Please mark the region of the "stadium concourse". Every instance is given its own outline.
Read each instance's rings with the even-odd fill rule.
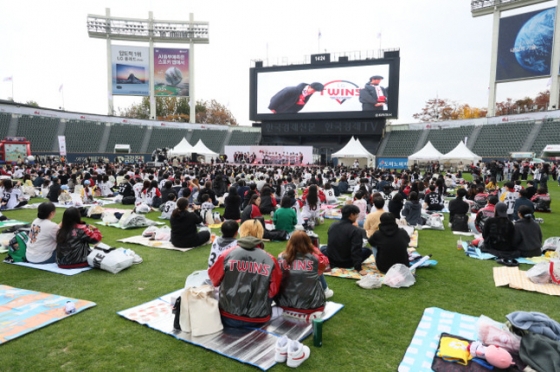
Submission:
[[[59,154],[58,136],[66,136],[67,153],[84,156],[114,155],[114,145],[123,143],[130,144],[130,155],[142,155],[148,162],[152,151],[157,148],[171,147],[177,144],[183,137],[191,143],[196,143],[200,138],[209,149],[223,155],[225,146],[251,146],[261,144],[262,136],[259,128],[251,127],[227,127],[215,125],[199,125],[172,123],[166,124],[158,122],[153,126],[129,123],[123,118],[117,118],[122,122],[115,122],[115,117],[92,116],[88,114],[88,120],[68,119],[48,114],[46,110],[40,110],[42,115],[32,114],[23,114],[19,111],[9,112],[10,108],[15,106],[5,105],[0,112],[0,138],[11,137],[24,137],[30,141],[32,154],[55,156]],[[540,120],[529,120],[497,124],[473,125],[467,121],[463,127],[460,120],[449,128],[441,128],[435,122],[424,126],[416,124],[392,126],[385,128],[385,135],[376,143],[368,142],[365,148],[377,157],[404,158],[419,150],[429,141],[442,153],[450,151],[462,140],[467,139],[467,147],[486,160],[508,158],[511,152],[534,152],[539,156],[543,148],[548,144],[560,144],[560,133],[557,129],[560,122],[560,118],[548,118]],[[338,151],[346,143],[338,137],[330,144],[332,152]],[[299,136],[300,145],[306,144],[309,139]],[[400,130],[409,127],[422,127],[418,130]],[[68,161],[73,161],[69,155]]]

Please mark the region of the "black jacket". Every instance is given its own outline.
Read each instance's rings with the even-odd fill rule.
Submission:
[[[512,258],[519,257],[520,252],[513,247],[513,244],[515,231],[513,223],[506,217],[493,217],[495,218],[490,218],[485,222],[483,232],[484,243],[481,249],[482,251],[487,252],[499,257]]]
[[[515,230],[514,240],[513,244],[515,248],[520,251],[520,257],[534,257],[542,255],[541,246],[542,248],[542,232],[539,224],[532,219],[522,218],[515,222],[514,226]]]
[[[348,268],[353,267],[360,272],[363,260],[361,255],[363,242],[363,235],[361,229],[353,225],[351,221],[343,218],[339,221],[332,224],[328,230],[327,256],[332,267]]]
[[[275,111],[277,113],[296,113],[300,111],[311,97],[311,94],[304,98],[304,105],[297,105],[303,90],[308,84],[306,83],[302,83],[296,86],[288,87],[281,90],[272,97],[269,104],[268,108]]]
[[[377,247],[376,266],[382,273],[386,273],[394,264],[400,263],[409,266],[409,261],[407,248],[410,241],[410,238],[407,232],[403,229],[399,228],[396,222],[388,224],[380,223],[379,228],[368,240],[372,247]]]
[[[369,82],[365,84],[364,88],[360,89],[359,100],[362,104],[362,111],[368,111],[383,110],[383,106],[375,106],[375,104],[379,102],[379,98],[376,91],[375,87]],[[380,87],[382,91],[384,96],[387,97],[387,88]]]
[[[91,250],[89,244],[97,243],[102,240],[102,236],[98,229],[92,226],[80,223],[73,228],[65,238],[64,243],[57,243],[56,254],[56,261],[59,266],[68,266],[83,263],[87,261],[87,257]]]
[[[232,194],[225,197],[224,201],[225,207],[223,216],[225,218],[223,219],[238,220],[241,218],[241,214],[240,210],[241,206],[241,199],[238,194]]]
[[[174,246],[183,248],[194,247],[198,245],[197,224],[199,224],[203,221],[200,215],[193,212],[186,211],[182,211],[178,217],[171,216],[170,220],[171,230],[171,242]]]

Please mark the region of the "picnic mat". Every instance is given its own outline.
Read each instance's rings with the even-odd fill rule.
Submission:
[[[64,310],[67,301],[74,302],[77,313],[91,307],[96,306],[94,302],[76,299],[45,293],[26,290],[4,285],[0,285],[0,344],[1,344],[65,318],[74,314],[66,314]]]
[[[463,241],[462,244],[463,249],[468,257],[477,259],[482,260],[486,260],[498,258],[496,256],[489,253],[483,252],[479,248],[469,244],[468,242]],[[519,262],[517,263],[533,265],[539,262],[547,261],[547,259],[544,255],[539,257],[530,257],[532,258],[519,257],[515,259]]]
[[[425,309],[411,342],[398,368],[398,372],[409,372],[432,371],[432,365],[433,359],[437,351],[440,335],[443,332],[463,337],[472,340],[477,340],[476,324],[479,318],[454,312],[447,311],[436,307],[431,307]]]
[[[348,278],[358,280],[362,278],[358,271],[352,268],[339,268],[335,267],[330,269],[331,271],[323,273],[324,275],[343,278]],[[372,255],[362,263],[362,270],[364,270],[369,274],[377,274],[383,276],[383,275],[377,268],[375,262],[375,258],[372,253]]]
[[[6,263],[25,267],[47,271],[68,276],[72,276],[92,269],[91,267],[87,267],[71,269],[65,269],[59,268],[56,263],[46,264],[36,264],[25,262],[15,262],[11,263],[3,261]]]
[[[191,344],[199,346],[240,362],[252,365],[265,371],[274,366],[275,346],[278,337],[285,335],[289,338],[301,340],[312,333],[312,325],[304,321],[281,316],[258,329],[248,329],[226,328],[222,331],[206,336],[193,337],[191,334],[180,331],[174,331],[173,326],[174,316],[172,312],[172,299],[181,295],[184,289],[181,289],[144,304],[118,312],[120,316],[164,333]],[[343,305],[327,301],[322,320],[327,320],[342,309]]]
[[[6,220],[4,221],[0,221],[0,229],[7,227],[19,225],[25,225],[30,223],[16,220]]]
[[[150,240],[150,238],[144,237],[140,235],[138,236],[134,236],[118,240],[116,241],[127,243],[140,245],[155,248],[159,248],[172,250],[176,250],[185,252],[190,250],[194,248],[180,248],[173,246],[171,242],[167,241],[162,241]]]
[[[534,283],[526,276],[526,272],[521,270],[517,267],[509,267],[506,266],[502,267],[494,267],[493,270],[494,281],[496,287],[508,285],[510,288],[519,289],[557,296],[560,296],[560,286],[552,283],[544,284],[538,284]]]
[[[116,223],[106,224],[106,223],[102,221],[99,221],[95,223],[104,226],[108,226],[117,228],[125,230],[130,229],[140,228],[145,227],[152,226],[150,225],[138,225],[123,227],[118,224],[120,223]],[[152,221],[153,223],[153,225],[165,225],[165,223],[161,222]]]

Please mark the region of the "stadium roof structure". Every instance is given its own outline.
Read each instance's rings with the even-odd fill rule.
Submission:
[[[436,149],[429,140],[424,147],[422,149],[408,157],[408,160],[417,160],[422,161],[422,160],[426,161],[433,160],[431,161],[439,160],[444,155]]]

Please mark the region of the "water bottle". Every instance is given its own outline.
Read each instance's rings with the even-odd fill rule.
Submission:
[[[322,329],[323,323],[322,319],[314,319],[312,320],[313,330],[313,342],[315,347],[321,347],[322,345]]]

